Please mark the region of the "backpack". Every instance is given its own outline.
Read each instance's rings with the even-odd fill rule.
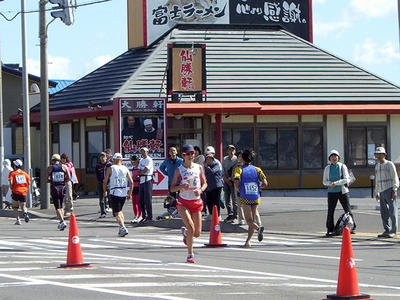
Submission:
[[[344,227],[348,226],[350,230],[353,230],[354,228],[354,221],[351,215],[348,212],[343,214],[338,218],[338,220],[334,228],[334,231],[335,235],[342,235]]]
[[[348,169],[349,179],[349,180],[348,184],[345,184],[345,185],[347,188],[353,183],[357,180],[356,179],[352,171],[353,170]],[[343,179],[343,165],[342,163],[341,172],[341,179]]]

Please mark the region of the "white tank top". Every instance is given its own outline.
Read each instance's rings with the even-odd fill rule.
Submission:
[[[178,170],[179,170],[181,178],[181,183],[189,183],[189,189],[187,190],[180,190],[179,195],[179,196],[185,200],[195,200],[200,199],[200,195],[196,196],[193,191],[196,189],[200,189],[201,187],[200,166],[199,164],[194,163],[192,169],[188,169],[183,166],[184,165],[179,166]]]
[[[110,194],[115,196],[122,197],[126,197],[127,195],[127,188],[128,184],[127,177],[127,173],[130,171],[125,166],[121,165],[113,165],[111,166],[110,187]]]

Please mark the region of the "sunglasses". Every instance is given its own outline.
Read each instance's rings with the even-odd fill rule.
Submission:
[[[182,153],[185,155],[191,155],[189,156],[196,154],[192,151],[187,153]]]

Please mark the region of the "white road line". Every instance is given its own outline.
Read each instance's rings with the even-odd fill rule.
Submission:
[[[66,249],[68,246],[68,242],[66,241],[59,241],[44,239],[39,239],[37,240],[27,240],[27,242],[35,244],[39,244],[52,245],[60,246]],[[91,248],[95,249],[102,248],[109,248],[111,249],[116,247],[103,245],[93,244],[81,243],[81,248]]]
[[[194,282],[190,281],[191,282],[128,282],[106,283],[82,284],[77,284],[82,287],[99,288],[128,288],[133,287],[137,288],[148,287],[191,287],[214,286],[230,286],[230,283],[214,282],[216,281],[211,282],[207,282],[203,281]]]
[[[132,273],[127,273],[125,274],[93,274],[71,275],[45,275],[29,276],[29,278],[36,279],[55,279],[66,280],[87,279],[91,279],[112,278],[160,278],[165,277],[165,275],[157,274]]]

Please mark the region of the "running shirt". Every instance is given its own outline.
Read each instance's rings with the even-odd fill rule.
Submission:
[[[110,187],[110,194],[119,197],[126,197],[127,195],[127,188],[128,184],[127,177],[127,173],[129,172],[128,168],[122,165],[112,165],[111,168],[111,176],[109,177]]]
[[[194,163],[193,168],[189,169],[186,168],[182,165],[178,167],[180,174],[181,183],[183,184],[188,183],[189,185],[189,189],[187,190],[180,190],[179,195],[179,196],[185,200],[195,200],[200,199],[200,195],[198,196],[194,195],[194,190],[202,188],[201,187],[200,166],[199,164]]]
[[[20,169],[17,169],[9,173],[8,181],[9,179],[9,182],[10,180],[12,193],[18,195],[26,196],[28,191],[28,187],[31,179],[29,175],[24,171]]]
[[[52,166],[52,170],[50,174],[50,180],[51,184],[56,185],[65,185],[66,175],[66,173],[62,167],[62,164],[56,164]]]
[[[266,177],[262,170],[258,167],[253,166],[251,165],[247,166],[243,165],[244,166],[239,166],[235,168],[233,179],[240,180],[240,198],[245,199],[251,201],[256,201],[260,198],[260,194],[259,181],[263,181]]]

